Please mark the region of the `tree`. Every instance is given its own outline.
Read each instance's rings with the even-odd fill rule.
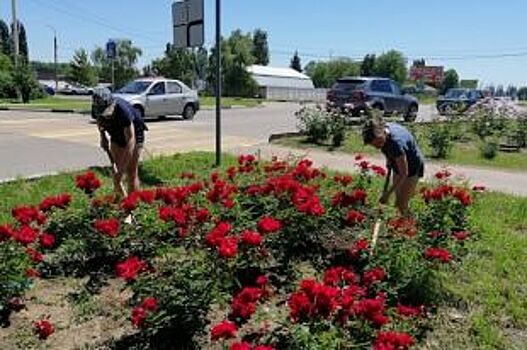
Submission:
[[[406,59],[402,53],[394,50],[392,50],[383,54],[376,59],[374,69],[374,75],[381,77],[388,78],[392,79],[402,84],[406,81],[408,72],[406,65]]]
[[[506,96],[507,96],[513,99],[516,99],[517,97],[518,90],[516,86],[510,85],[507,88],[506,92]]]
[[[19,47],[19,56],[26,62],[28,62],[28,46],[26,33],[24,25],[19,21],[18,22],[18,33],[19,39],[18,37],[19,43],[18,41]],[[14,55],[15,51],[14,44],[14,26],[15,25],[11,24],[10,47],[11,54]]]
[[[301,60],[298,54],[298,51],[295,51],[295,53],[292,59],[291,58],[290,68],[291,68],[299,72],[302,72],[302,69]]]
[[[356,76],[360,74],[360,65],[349,58],[341,58],[326,62],[311,62],[306,65],[305,70],[306,74],[311,77],[316,88],[329,88],[334,84],[337,79],[347,76]]]
[[[161,59],[155,60],[152,64],[152,69],[157,75],[161,75],[165,77],[179,80],[192,87],[197,76],[195,66],[195,56],[191,49],[174,48],[170,45],[165,52],[165,56]]]
[[[13,75],[13,64],[11,58],[6,54],[0,53],[0,98],[5,98],[16,97],[16,92],[14,88]]]
[[[14,84],[20,93],[22,98],[22,103],[28,103],[30,100],[32,91],[38,87],[37,83],[33,76],[33,72],[27,62],[21,61],[16,69],[13,74],[13,80]]]
[[[495,96],[497,97],[501,97],[505,96],[505,91],[503,85],[498,85],[495,92]]]
[[[270,60],[269,55],[269,49],[268,45],[267,32],[258,28],[254,33],[253,39],[253,43],[252,54],[254,57],[254,64],[267,66]]]
[[[0,20],[0,53],[1,53],[5,55],[10,55],[10,39],[9,28],[7,24],[2,20]]]
[[[459,77],[457,71],[454,69],[450,69],[445,72],[445,74],[443,80],[441,84],[441,89],[440,87],[441,94],[445,94],[449,89],[459,87]]]
[[[367,77],[371,76],[374,74],[374,70],[376,59],[376,58],[375,54],[367,54],[362,61],[360,70],[362,76]]]
[[[87,51],[84,49],[80,49],[75,51],[74,55],[70,63],[70,69],[68,79],[74,82],[87,86],[92,86],[96,85],[98,80],[96,74],[95,68],[91,65]]]
[[[414,60],[412,66],[415,67],[424,67],[426,66],[426,62],[424,58],[422,59],[420,59]]]
[[[519,100],[523,100],[523,101],[527,100],[527,87],[522,87],[518,89],[517,95]]]
[[[53,62],[49,62],[31,61],[30,64],[31,68],[36,72],[37,76],[53,77],[55,70],[55,65]],[[67,77],[70,71],[70,67],[69,63],[57,63],[57,75],[60,77]]]
[[[142,50],[139,48],[134,46],[130,40],[121,40],[116,42],[116,57],[114,61],[115,75],[115,88],[121,87],[130,81],[134,79],[139,75],[139,71],[136,66],[138,59],[142,54]],[[106,53],[104,49],[98,46],[92,53],[92,60],[96,69],[99,79],[107,82],[111,82],[112,76],[112,61],[106,57]]]

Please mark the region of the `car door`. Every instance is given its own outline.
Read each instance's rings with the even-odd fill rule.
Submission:
[[[399,85],[396,83],[392,81],[391,83],[392,95],[391,100],[392,98],[394,111],[398,112],[399,113],[406,113],[407,110],[406,101]]]
[[[371,85],[372,89],[375,93],[375,97],[382,100],[384,105],[385,111],[389,113],[393,112],[394,108],[394,104],[392,88],[389,80],[380,79],[382,80],[374,80]]]
[[[175,81],[167,81],[167,95],[168,101],[167,106],[168,112],[167,110],[167,115],[182,115],[185,105],[185,96],[181,85]]]
[[[167,99],[166,89],[166,85],[164,81],[162,82],[158,82],[153,85],[147,93],[147,97],[145,115],[154,117],[163,116],[166,109]]]

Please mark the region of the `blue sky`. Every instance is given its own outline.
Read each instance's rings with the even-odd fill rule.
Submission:
[[[492,0],[368,0],[265,0],[223,0],[223,30],[225,34],[238,27],[249,32],[259,27],[268,31],[273,66],[287,66],[295,48],[299,51],[304,64],[311,60],[324,60],[339,56],[361,57],[368,53],[380,53],[393,48],[403,51],[409,59],[426,57],[429,64],[439,64],[457,69],[462,78],[477,79],[484,83],[527,85],[527,36],[525,26],[527,11],[527,0],[496,1]],[[53,56],[51,24],[56,28],[59,36],[59,61],[68,61],[75,49],[81,47],[92,49],[97,45],[102,45],[110,38],[130,38],[144,50],[141,66],[161,55],[167,42],[172,40],[171,17],[171,0],[18,0],[19,16],[27,28],[31,59],[51,61]],[[214,0],[205,0],[206,12],[206,43],[211,46],[214,40]],[[10,20],[10,1],[0,1],[0,11],[4,20]]]

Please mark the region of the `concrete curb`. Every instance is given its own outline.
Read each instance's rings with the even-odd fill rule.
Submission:
[[[6,107],[0,106],[0,111],[12,111],[21,112],[48,113],[64,113],[62,114],[68,113],[89,114],[92,112],[88,110],[61,109],[59,108],[48,109],[34,108],[16,108]]]
[[[306,134],[302,132],[285,132],[287,133],[272,134],[269,136],[268,143],[270,144],[274,141],[286,138],[293,137],[298,137],[303,136]]]

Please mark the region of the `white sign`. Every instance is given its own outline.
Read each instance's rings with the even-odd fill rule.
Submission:
[[[204,0],[184,0],[173,3],[172,11],[174,30],[174,46],[177,48],[186,48],[203,46],[204,42]]]

